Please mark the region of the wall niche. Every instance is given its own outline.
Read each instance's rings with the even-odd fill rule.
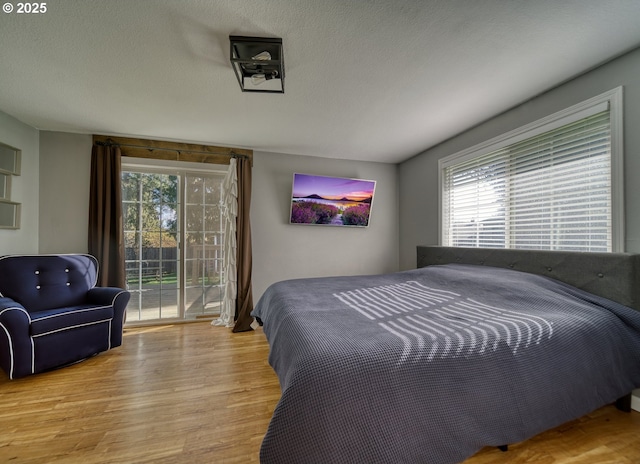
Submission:
[[[12,176],[19,176],[21,167],[21,150],[0,142],[0,229],[18,229],[20,226],[20,214],[21,204],[11,201],[11,182]]]

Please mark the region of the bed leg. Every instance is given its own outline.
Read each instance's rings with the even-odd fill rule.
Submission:
[[[504,452],[508,451],[508,445],[502,445],[497,447],[500,451]]]
[[[615,403],[617,409],[624,412],[631,412],[631,408],[632,394],[630,393],[625,396],[618,399]]]

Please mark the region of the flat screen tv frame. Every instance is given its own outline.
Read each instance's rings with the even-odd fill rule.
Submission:
[[[342,227],[365,228],[369,227],[375,193],[376,181],[356,178],[328,176],[300,173],[294,173],[293,177],[289,220],[290,224],[314,225]]]

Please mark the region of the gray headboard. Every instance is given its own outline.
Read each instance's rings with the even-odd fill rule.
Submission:
[[[640,254],[614,253],[591,253],[502,249],[446,247],[437,246],[417,246],[417,267],[424,267],[429,265],[453,263],[483,265],[517,270],[550,277],[559,280],[586,291],[640,310]]]

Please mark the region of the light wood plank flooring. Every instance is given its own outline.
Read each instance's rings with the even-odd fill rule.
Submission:
[[[259,446],[280,393],[277,379],[267,362],[268,346],[261,330],[239,334],[203,322],[181,325],[126,329],[123,346],[64,369],[12,381],[0,374],[0,463],[257,463]],[[624,464],[640,462],[640,413],[625,414],[610,405],[582,418],[540,435],[523,443],[512,445],[507,453],[486,447],[464,464],[516,464],[520,463],[563,464],[609,463]]]

